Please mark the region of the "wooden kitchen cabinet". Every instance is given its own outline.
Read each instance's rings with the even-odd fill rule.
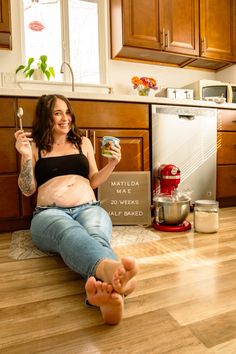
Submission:
[[[193,67],[203,68],[217,70],[232,64],[236,61],[236,4],[235,0],[227,0],[223,1],[213,0],[200,0],[200,47],[199,58],[195,59],[190,65]]]
[[[11,25],[11,15],[10,4],[10,0],[0,0],[0,49],[12,49],[12,44]]]
[[[212,70],[217,70],[230,65],[235,62],[236,48],[236,19],[235,0],[220,1],[216,0],[149,0],[148,7],[146,0],[110,0],[111,27],[111,38],[112,58],[131,59],[135,59],[138,61],[152,61],[162,64],[172,64],[176,66],[182,67],[186,66],[198,68],[204,68]]]
[[[116,167],[114,171],[150,171],[149,158],[149,132],[146,130],[122,130],[116,129],[110,130],[104,129],[102,130],[95,130],[91,131],[90,136],[95,148],[95,155],[97,164],[100,169],[107,164],[107,159],[101,155],[101,149],[102,137],[106,135],[114,136],[120,139],[120,142],[122,154],[122,159]]]
[[[28,220],[24,219],[27,202],[23,200],[17,183],[19,171],[19,157],[15,148],[15,142],[14,133],[16,129],[16,99],[12,97],[0,97],[0,104],[1,109],[0,116],[0,157],[1,155],[0,164],[0,193],[1,197],[0,202],[0,232],[12,230],[23,227],[28,226],[29,218]]]
[[[120,139],[120,142],[122,150],[122,159],[114,171],[146,171],[150,170],[149,151],[149,108],[148,104],[115,102],[87,101],[71,101],[73,109],[77,118],[77,125],[84,130],[87,130],[87,134],[91,140],[94,147],[96,160],[99,169],[103,167],[107,159],[101,156],[101,141],[103,136],[108,135],[115,136]]]
[[[217,200],[219,200],[220,206],[236,206],[236,110],[218,110],[217,133]]]
[[[111,0],[111,23],[112,45],[112,57],[135,58],[141,60],[159,61],[181,65],[189,60],[188,55],[198,55],[199,51],[199,47],[198,0],[187,0],[183,2],[182,0],[149,0],[148,7],[146,0]],[[184,56],[171,56],[166,53],[171,53],[184,54]]]
[[[199,11],[198,0],[188,0],[183,2],[182,0],[160,0],[160,6],[161,10],[160,23],[161,32],[163,35],[163,41],[164,50],[168,52],[190,55],[198,55],[199,51],[199,25],[198,21],[199,15]]]
[[[1,155],[0,164],[0,173],[17,173],[18,169],[17,164],[17,159],[15,145],[15,137],[14,139],[15,128],[0,128],[0,157]]]
[[[200,38],[201,42],[200,51],[200,56],[206,58],[225,60],[233,62],[235,59],[235,28],[236,24],[235,17],[235,8],[236,4],[234,0],[226,0],[222,1],[214,0],[200,0]]]

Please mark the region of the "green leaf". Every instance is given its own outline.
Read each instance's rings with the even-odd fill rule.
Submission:
[[[26,67],[24,65],[20,65],[16,70],[15,73],[17,74],[19,71],[24,69]]]
[[[46,65],[43,61],[40,66],[41,71],[44,73],[46,72],[47,64]]]
[[[47,70],[46,69],[45,74],[48,80],[50,80],[50,76],[51,76],[49,71]]]
[[[42,55],[41,54],[40,59],[42,62],[42,63],[46,64],[47,58],[47,56],[46,55]]]
[[[28,67],[30,67],[32,63],[33,63],[35,59],[32,57],[31,56],[28,60]]]
[[[27,78],[28,76],[30,79],[33,74],[35,70],[34,69],[30,69],[25,76]]]
[[[48,68],[49,72],[50,72],[51,76],[55,77],[55,72],[53,67],[52,66]]]

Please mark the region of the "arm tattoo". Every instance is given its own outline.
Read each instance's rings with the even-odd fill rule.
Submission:
[[[18,181],[20,189],[24,195],[28,195],[28,196],[33,194],[35,190],[34,180],[33,175],[32,165],[32,161],[33,160],[29,159],[22,164],[21,170]]]

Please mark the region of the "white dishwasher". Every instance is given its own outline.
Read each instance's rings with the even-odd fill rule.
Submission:
[[[216,199],[216,163],[217,141],[217,109],[211,108],[204,108],[181,106],[152,105],[152,174],[155,179],[157,169],[163,164],[174,164],[180,169],[181,175],[181,181],[179,185],[179,191],[190,191],[192,203],[199,199]]]

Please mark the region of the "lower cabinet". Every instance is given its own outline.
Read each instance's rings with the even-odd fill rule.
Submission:
[[[221,207],[236,206],[236,110],[218,110],[218,121],[217,144],[217,199]]]
[[[0,175],[0,192],[1,198],[0,209],[0,213],[1,219],[12,218],[16,218],[20,216],[20,211],[19,202],[20,202],[17,182],[18,176],[15,174],[9,175],[11,174],[3,174],[5,175]]]
[[[118,130],[115,129],[111,130],[106,129],[102,130],[94,130],[90,132],[90,137],[94,145],[95,154],[97,165],[100,170],[107,162],[107,158],[101,155],[101,145],[103,136],[109,135],[114,136],[120,139],[120,143],[122,155],[122,157],[118,165],[116,166],[115,171],[146,171],[150,170],[149,161],[149,135],[148,131],[142,130]]]
[[[120,143],[122,151],[122,157],[120,162],[116,167],[115,171],[146,171],[150,170],[149,146],[149,105],[136,103],[112,102],[90,101],[72,101],[72,106],[76,116],[77,124],[91,140],[94,148],[96,161],[99,169],[100,169],[107,163],[107,159],[101,155],[101,145],[103,136],[114,136],[120,139]]]

